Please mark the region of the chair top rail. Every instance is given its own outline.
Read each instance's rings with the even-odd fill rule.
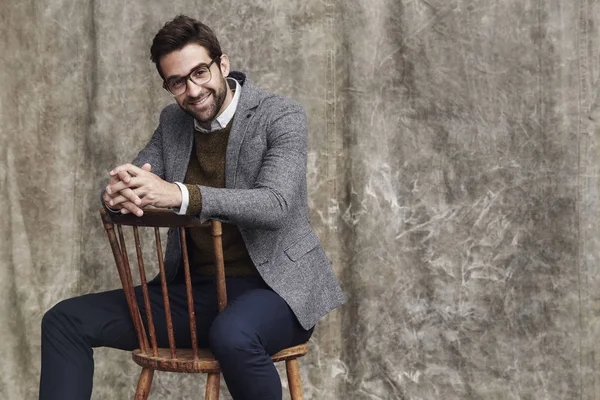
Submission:
[[[129,226],[154,227],[178,227],[189,228],[210,226],[210,222],[200,222],[196,217],[185,215],[179,215],[168,209],[152,208],[148,208],[144,210],[144,215],[140,217],[130,214],[121,214],[111,213],[101,208],[101,213],[106,222],[111,222],[118,225]]]

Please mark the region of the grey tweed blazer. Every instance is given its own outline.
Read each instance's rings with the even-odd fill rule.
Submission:
[[[308,217],[306,178],[307,136],[306,116],[301,106],[289,99],[269,93],[257,87],[243,73],[233,72],[229,75],[242,83],[242,91],[234,119],[226,152],[225,188],[200,186],[202,197],[202,210],[198,218],[203,220],[215,219],[238,226],[251,258],[264,281],[287,302],[304,328],[309,329],[328,312],[343,303],[344,298],[321,243],[311,228]],[[193,144],[193,119],[174,104],[164,108],[160,117],[160,122],[150,141],[134,160],[134,164],[140,166],[147,162],[152,165],[152,172],[169,182],[184,181]],[[168,234],[165,262],[168,279],[173,279],[182,263],[182,254],[179,231],[172,228]]]

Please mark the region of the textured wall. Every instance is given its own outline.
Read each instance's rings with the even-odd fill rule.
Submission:
[[[264,88],[293,97],[306,106],[310,124],[309,182],[311,218],[331,257],[349,302],[319,324],[301,368],[307,399],[600,399],[596,338],[600,333],[600,232],[598,202],[600,115],[599,76],[600,4],[593,0],[476,0],[238,1],[91,1],[59,0],[35,2],[0,1],[0,140],[0,226],[0,399],[35,399],[39,369],[39,324],[44,311],[64,297],[119,286],[97,212],[100,183],[112,166],[131,159],[153,132],[161,107],[173,100],[163,91],[148,54],[152,37],[164,22],[181,12],[205,21],[216,30],[235,69],[245,70]],[[123,351],[97,349],[94,399],[128,398],[140,371]],[[155,376],[152,399],[201,398],[201,379],[164,373]]]

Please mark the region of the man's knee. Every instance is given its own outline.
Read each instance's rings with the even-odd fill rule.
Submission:
[[[63,320],[67,316],[69,307],[68,302],[71,299],[66,299],[56,304],[45,313],[42,319],[42,329],[51,327],[55,325],[57,321]]]
[[[239,355],[250,352],[263,351],[258,335],[245,327],[239,325],[234,318],[220,318],[218,317],[211,326],[209,334],[209,338],[210,346],[217,359]]]
[[[70,316],[72,312],[72,303],[73,299],[67,299],[63,300],[55,305],[44,314],[41,325],[42,329],[42,333],[46,333],[53,330],[63,330],[68,323]]]

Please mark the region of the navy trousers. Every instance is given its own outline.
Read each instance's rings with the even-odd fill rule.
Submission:
[[[194,276],[193,281],[198,343],[200,347],[210,347],[221,365],[222,373],[230,393],[235,400],[282,399],[282,391],[280,378],[269,356],[284,348],[307,342],[314,329],[304,330],[289,307],[282,298],[269,288],[260,277],[227,278],[228,305],[222,313],[218,313],[214,278]],[[91,398],[94,367],[93,348],[102,346],[132,351],[139,346],[122,289],[67,299],[57,304],[44,315],[42,322],[42,366],[40,382],[40,400],[78,400]],[[180,279],[169,285],[169,296],[176,342],[177,347],[191,347],[185,285]],[[159,347],[169,347],[160,286],[150,286],[149,290]],[[135,290],[141,314],[145,319],[145,309],[140,287]]]

